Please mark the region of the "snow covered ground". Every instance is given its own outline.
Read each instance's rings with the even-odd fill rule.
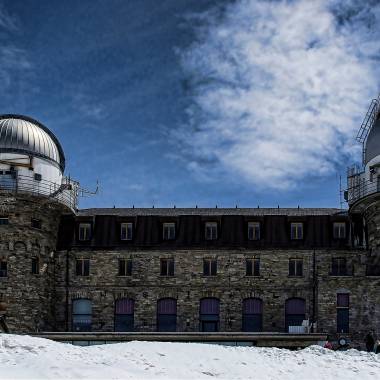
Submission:
[[[263,379],[267,380],[272,379],[346,379],[378,379],[380,375],[380,355],[370,354],[353,350],[345,352],[335,352],[315,346],[299,351],[282,350],[274,348],[230,347],[190,343],[133,342],[98,346],[82,347],[59,343],[43,339],[24,336],[0,334],[0,379],[176,379]]]

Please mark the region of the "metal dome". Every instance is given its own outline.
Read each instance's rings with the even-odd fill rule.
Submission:
[[[369,133],[365,143],[364,158],[364,164],[367,164],[370,160],[379,155],[380,155],[380,113],[379,113],[376,120]]]
[[[0,115],[0,153],[21,153],[39,157],[57,163],[64,172],[65,166],[65,157],[61,146],[58,140],[52,132],[39,122],[31,118],[20,115]]]

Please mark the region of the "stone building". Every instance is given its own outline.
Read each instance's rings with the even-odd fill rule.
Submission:
[[[58,139],[42,124],[27,117],[15,115],[0,115],[0,311],[12,332],[57,331],[167,331],[190,332],[196,331],[245,332],[301,332],[307,329],[337,337],[344,336],[359,342],[370,329],[380,335],[380,266],[378,262],[380,242],[380,220],[377,169],[380,164],[380,130],[377,102],[364,130],[365,159],[363,170],[349,171],[348,210],[315,208],[276,209],[260,208],[190,208],[147,208],[77,209],[79,184],[64,176],[65,157]]]

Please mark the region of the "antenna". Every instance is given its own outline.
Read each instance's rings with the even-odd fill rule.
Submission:
[[[96,183],[96,187],[95,191],[93,191],[80,187],[78,190],[78,192],[79,196],[86,197],[98,194],[99,190],[99,182],[97,179]]]

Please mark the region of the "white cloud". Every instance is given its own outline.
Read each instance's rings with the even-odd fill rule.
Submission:
[[[190,158],[189,169],[202,176],[206,167],[212,164],[214,173],[233,174],[233,178],[242,177],[258,187],[287,189],[303,182],[309,177],[331,175],[343,161],[358,155],[359,146],[354,146],[354,137],[371,98],[377,94],[379,63],[375,58],[379,55],[379,36],[380,6],[354,8],[354,2],[346,2],[344,7],[336,1],[280,1],[238,0],[227,7],[222,14],[215,10],[199,17],[197,42],[181,53],[183,67],[190,80],[192,91],[192,105],[188,110],[189,123],[171,133],[174,141],[180,144],[186,156]]]

